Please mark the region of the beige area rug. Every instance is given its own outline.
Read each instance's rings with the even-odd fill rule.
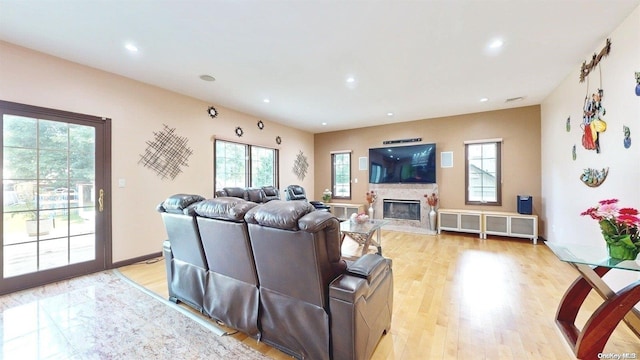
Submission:
[[[0,332],[3,336],[3,341],[0,345],[0,357],[17,355],[21,358],[109,359],[267,359],[268,357],[230,337],[220,336],[222,332],[210,322],[140,287],[116,271],[104,271],[0,297]],[[29,353],[36,353],[32,358]]]

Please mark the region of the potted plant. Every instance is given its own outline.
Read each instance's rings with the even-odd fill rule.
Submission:
[[[322,196],[323,202],[327,203],[331,201],[332,193],[329,189],[325,189]]]
[[[635,260],[640,252],[640,221],[639,212],[636,208],[624,207],[618,207],[618,199],[609,199],[599,201],[598,205],[590,208],[580,214],[583,216],[588,216],[599,222],[600,229],[607,246],[608,251],[611,258],[625,260]]]
[[[46,235],[50,233],[53,226],[53,218],[49,217],[43,217],[41,216],[38,220],[38,212],[36,208],[35,204],[31,197],[26,197],[24,204],[26,211],[19,211],[13,212],[12,216],[21,216],[25,221],[25,227],[26,231],[29,236]]]
[[[25,218],[26,230],[28,235],[31,236],[42,235],[46,235],[50,233],[53,226],[53,218],[44,218],[36,219],[35,215],[29,219]]]

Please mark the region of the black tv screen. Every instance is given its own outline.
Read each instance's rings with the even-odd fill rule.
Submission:
[[[436,144],[420,144],[416,145],[387,147],[369,149],[369,183],[375,184],[392,183],[436,183]]]

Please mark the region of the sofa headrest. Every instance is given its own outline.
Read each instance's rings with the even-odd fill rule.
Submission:
[[[226,196],[231,197],[245,198],[245,188],[237,187],[226,187],[222,189],[226,192]]]
[[[247,212],[245,219],[246,223],[258,224],[263,226],[295,231],[300,230],[299,220],[309,213],[315,212],[315,208],[307,202],[293,201],[272,200],[260,206],[254,208]]]
[[[252,208],[257,206],[257,204],[237,197],[220,197],[212,199],[208,199],[198,203],[195,208],[195,213],[202,217],[227,220],[239,221],[243,221],[246,213]]]
[[[276,196],[279,197],[279,193],[278,189],[273,186],[263,186],[262,189],[267,197],[272,197]]]
[[[305,191],[303,187],[299,185],[291,185],[287,187],[289,188],[288,189],[292,194],[297,195],[305,195]]]
[[[286,189],[286,193],[288,200],[307,200],[305,191],[303,187],[299,185],[289,185]]]
[[[187,214],[191,215],[192,204],[193,205],[201,201],[205,200],[205,198],[199,195],[191,194],[176,194],[171,196],[158,205],[155,209],[159,212],[164,212],[178,214]]]
[[[260,203],[264,202],[265,195],[263,190],[259,188],[249,188],[248,190],[247,188],[245,193],[246,195],[245,199],[253,202]]]

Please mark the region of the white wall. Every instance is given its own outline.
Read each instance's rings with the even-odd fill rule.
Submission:
[[[206,197],[213,197],[213,149],[212,136],[237,141],[280,149],[280,187],[295,183],[302,185],[313,195],[314,181],[314,135],[261,118],[266,126],[261,131],[257,126],[258,118],[128,79],[0,41],[0,99],[20,103],[104,117],[112,118],[112,163],[113,261],[117,262],[161,251],[166,234],[159,214],[155,212],[156,205],[171,194],[183,192],[200,194]],[[153,132],[162,130],[163,124],[176,129],[176,134],[187,137],[193,152],[184,171],[173,180],[162,180],[151,170],[137,163],[146,148],[145,142],[153,139]],[[310,166],[304,181],[300,181],[292,172],[294,161],[300,149],[306,156]],[[212,105],[217,108],[220,114],[215,120],[207,116],[206,109]],[[244,135],[238,139],[234,131],[237,126],[243,127]],[[117,187],[119,178],[127,181],[124,188]],[[276,135],[282,138],[281,146],[276,144]]]
[[[543,212],[547,223],[545,239],[555,242],[605,246],[597,222],[587,217],[581,217],[580,213],[603,199],[620,198],[620,205],[640,208],[640,97],[635,95],[635,72],[640,71],[640,8],[638,8],[611,34],[607,34],[592,49],[597,54],[604,46],[607,37],[612,41],[611,52],[589,76],[589,88],[586,81],[580,84],[579,79],[581,62],[576,64],[575,69],[544,101],[541,106],[542,134],[542,191],[544,207]],[[607,131],[600,134],[601,153],[584,149],[581,143],[582,108],[586,94],[593,94],[601,85],[604,91],[602,103],[606,110]],[[609,174],[605,182],[597,188],[590,188],[580,182],[579,176],[585,168],[598,168],[609,167]],[[632,144],[628,150],[623,147],[623,125],[630,127]],[[571,116],[571,132],[565,131],[565,120]],[[577,159],[572,161],[571,150],[575,143],[577,151]],[[586,53],[583,60],[590,60],[593,53]],[[600,83],[600,71],[603,77]]]

